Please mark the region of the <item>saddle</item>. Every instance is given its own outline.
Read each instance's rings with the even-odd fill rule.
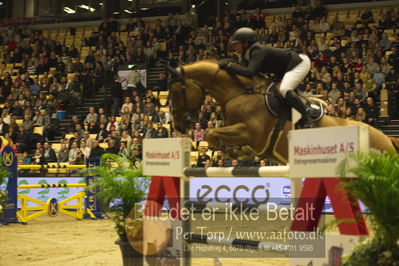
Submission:
[[[281,162],[275,152],[276,147],[279,139],[280,133],[284,128],[286,122],[292,120],[291,110],[290,106],[286,103],[284,98],[280,94],[278,90],[278,83],[272,82],[263,93],[265,95],[265,99],[266,105],[272,115],[278,117],[278,120],[276,124],[268,137],[269,141],[268,145],[264,151],[259,156],[269,158],[277,162]],[[321,102],[315,100],[309,99],[299,94],[303,99],[306,103],[307,108],[309,117],[315,124],[323,117],[324,113],[324,107]],[[301,121],[299,121],[296,126],[296,128],[301,128]]]
[[[279,117],[285,116],[287,120],[291,121],[292,117],[291,116],[291,107],[286,103],[284,98],[281,95],[278,90],[278,83],[272,82],[267,88],[265,92],[265,97],[266,105],[269,110],[274,116]],[[318,101],[310,99],[298,93],[303,99],[306,103],[307,108],[309,117],[315,124],[323,117],[324,113],[324,107],[322,103]],[[300,128],[301,127],[300,122],[296,125]]]

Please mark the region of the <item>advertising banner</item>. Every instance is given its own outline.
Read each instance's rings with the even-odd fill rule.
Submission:
[[[337,170],[339,165],[346,157],[348,153],[355,152],[368,152],[369,144],[368,127],[364,126],[346,126],[344,127],[320,128],[314,129],[296,130],[290,131],[289,142],[289,154],[290,176],[297,177],[339,177]]]
[[[127,90],[127,79],[126,81],[127,75],[131,70],[121,70],[117,72],[120,79],[122,88],[122,90]],[[145,86],[143,87],[147,87],[147,70],[137,70],[137,71],[139,74],[140,82]]]
[[[177,177],[182,176],[184,169],[189,166],[190,153],[191,149],[191,139],[185,138],[165,138],[163,139],[144,139],[143,148],[143,171],[144,175],[153,176],[168,176]]]
[[[18,195],[26,195],[33,198],[46,202],[49,198],[56,198],[59,202],[80,192],[84,191],[84,187],[64,187],[60,188],[45,188],[23,189],[18,189]],[[18,180],[18,185],[49,184],[85,184],[85,179],[82,177],[53,177],[49,178],[43,177],[19,177]],[[28,201],[28,206],[37,206],[34,202]],[[76,200],[69,203],[72,204],[76,204]],[[18,208],[21,208],[20,203],[18,200]]]
[[[239,178],[233,177],[231,178],[194,178],[190,179],[189,197],[191,201],[200,202],[206,202],[210,201],[215,202],[230,202],[234,204],[265,204],[273,202],[278,205],[287,205],[291,203],[291,191],[290,180],[286,178],[263,178],[259,177],[249,178]],[[327,196],[324,207],[323,212],[328,213],[333,213],[330,199]],[[360,201],[360,205],[363,212],[368,212],[367,208]]]

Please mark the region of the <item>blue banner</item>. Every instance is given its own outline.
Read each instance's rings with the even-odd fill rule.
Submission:
[[[1,153],[2,162],[9,172],[9,177],[7,183],[8,200],[3,204],[3,214],[0,218],[0,223],[17,223],[18,220],[16,216],[17,208],[17,162],[18,160],[13,150],[10,146],[5,146]]]
[[[96,197],[96,193],[95,189],[88,189],[86,192],[86,208],[87,208],[98,218],[102,218],[101,206],[100,205]],[[96,177],[92,172],[91,168],[94,167],[99,166],[100,162],[101,161],[97,158],[98,159],[87,159],[86,164],[86,184],[87,186],[91,185],[94,181]],[[90,217],[86,214],[85,218],[89,218]]]

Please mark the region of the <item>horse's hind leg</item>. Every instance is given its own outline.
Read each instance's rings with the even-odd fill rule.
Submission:
[[[217,148],[230,157],[236,158],[244,156],[246,157],[250,154],[247,155],[248,149],[242,149],[243,146],[251,144],[250,143],[251,138],[247,128],[246,124],[242,123],[238,123],[233,125],[220,128],[210,129],[205,132],[205,137],[209,144]]]

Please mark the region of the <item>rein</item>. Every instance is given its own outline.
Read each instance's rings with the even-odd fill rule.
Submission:
[[[172,112],[180,112],[178,113],[186,112],[192,114],[195,112],[186,111],[189,110],[187,100],[186,93],[186,86],[184,69],[182,67],[178,67],[177,70],[179,72],[179,76],[172,79],[171,78],[170,84],[172,84],[176,82],[181,82],[181,85],[180,90],[182,91],[183,95],[183,100],[184,106],[178,108],[174,108],[173,107]],[[220,103],[222,107],[222,108],[224,112],[224,106],[228,104],[227,103],[236,98],[243,95],[248,93],[246,89],[242,89],[244,90],[242,91],[237,94],[232,96]],[[209,89],[204,88],[196,81],[192,79],[189,79],[195,84],[196,84],[205,95],[209,94]],[[212,82],[211,84],[215,84],[217,76],[217,75],[220,71],[220,67],[219,66],[213,75]],[[222,94],[221,94],[216,91],[212,91],[217,94],[218,94],[220,99],[224,98]],[[243,87],[241,80],[237,79],[238,82],[241,83],[242,87]]]

